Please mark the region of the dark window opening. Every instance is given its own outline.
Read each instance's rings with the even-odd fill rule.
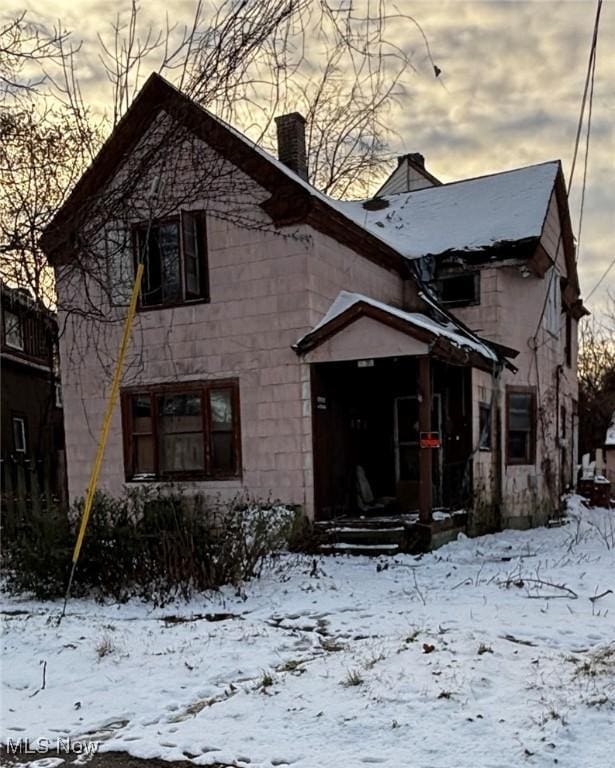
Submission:
[[[567,367],[572,367],[572,318],[570,314],[566,313],[565,324],[565,360]]]
[[[149,387],[137,392],[122,392],[122,402],[126,476],[128,480],[150,480],[173,477],[198,479],[239,477],[240,473],[240,441],[238,391],[238,381],[223,381]]]
[[[480,402],[479,405],[479,449],[482,451],[492,451],[491,432],[491,408],[489,404]]]
[[[480,301],[480,273],[477,272],[473,273],[465,273],[441,277],[437,281],[437,288],[440,299],[443,304],[450,307],[460,307],[478,304]]]
[[[523,390],[511,387],[507,392],[507,464],[531,464],[535,463],[536,423],[536,411],[535,392],[530,389]]]
[[[141,292],[141,307],[174,306],[185,303],[208,300],[208,288],[205,220],[203,212],[191,212],[183,211],[180,217],[137,228],[135,235],[137,262],[142,261],[144,265],[144,273]]]

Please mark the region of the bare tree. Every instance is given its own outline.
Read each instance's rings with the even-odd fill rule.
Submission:
[[[108,121],[96,115],[84,100],[79,78],[79,47],[67,33],[45,33],[27,21],[24,13],[5,27],[0,59],[7,83],[26,83],[27,103],[16,97],[15,87],[7,88],[8,103],[3,111],[0,166],[8,181],[0,199],[0,248],[4,257],[4,277],[26,286],[44,303],[53,300],[53,282],[37,240],[100,146],[103,135],[119,121],[141,87],[145,74],[153,69],[165,75],[186,95],[247,132],[256,145],[271,142],[269,131],[274,115],[291,109],[304,111],[308,119],[308,145],[311,183],[333,196],[366,196],[389,156],[388,143],[393,134],[386,120],[395,98],[407,87],[406,76],[413,70],[405,53],[387,40],[389,22],[417,24],[410,16],[388,15],[384,0],[358,10],[351,4],[326,0],[264,0],[258,3],[223,0],[208,14],[198,0],[192,22],[183,28],[168,22],[159,28],[142,24],[139,6],[132,0],[127,14],[116,17],[108,34],[99,34],[101,65],[110,85]],[[108,321],[97,297],[100,291],[108,291],[108,248],[100,242],[106,223],[115,219],[153,219],[188,201],[206,197],[209,214],[234,218],[245,227],[263,227],[261,211],[251,210],[245,180],[223,164],[208,157],[207,171],[188,184],[181,166],[202,161],[203,148],[173,122],[158,122],[155,136],[146,149],[130,158],[130,171],[117,183],[92,196],[79,218],[87,224],[80,237],[80,257],[73,262],[73,280],[95,281],[99,291],[74,290],[80,299],[79,307],[64,306],[65,311],[90,314],[100,322]],[[143,194],[152,173],[164,174],[166,187],[153,198]],[[39,67],[39,77],[25,80],[25,64]],[[182,194],[173,177],[183,177]]]
[[[583,320],[580,325],[578,369],[579,379],[579,445],[581,454],[593,451],[603,445],[607,429],[615,412],[615,299],[610,295],[608,308],[603,320],[592,316]]]

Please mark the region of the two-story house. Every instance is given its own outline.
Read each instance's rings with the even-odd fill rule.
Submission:
[[[118,409],[114,416],[101,479],[102,488],[117,495],[125,486],[174,480],[214,495],[230,497],[242,490],[301,506],[316,520],[386,509],[392,514],[419,511],[422,522],[429,523],[434,508],[465,508],[472,513],[473,529],[540,523],[552,510],[562,487],[571,481],[575,447],[576,323],[582,312],[562,170],[556,162],[444,185],[426,171],[420,155],[406,156],[377,196],[367,201],[340,202],[322,195],[308,183],[303,119],[298,113],[277,118],[279,158],[273,157],[153,74],[45,234],[42,244],[56,270],[62,333],[61,350],[70,496],[83,495],[88,479],[137,262],[146,268]]]
[[[1,435],[0,448],[3,491],[25,496],[31,492],[31,480],[34,473],[40,494],[46,491],[61,498],[65,496],[64,439],[61,394],[56,354],[58,331],[55,315],[35,302],[27,291],[0,283],[1,320],[0,331],[0,355],[2,383]]]

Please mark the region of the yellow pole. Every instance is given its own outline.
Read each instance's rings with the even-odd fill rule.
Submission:
[[[106,410],[104,417],[96,455],[87,491],[80,527],[72,558],[72,568],[65,598],[63,610],[60,619],[64,616],[67,602],[70,592],[77,562],[78,561],[91,511],[107,440],[112,417],[119,392],[124,362],[130,338],[131,329],[136,311],[144,268],[141,262],[138,266],[127,316],[125,322],[120,348]]]

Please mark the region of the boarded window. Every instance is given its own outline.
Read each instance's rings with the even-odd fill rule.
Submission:
[[[217,477],[237,477],[240,473],[240,442],[237,380],[232,381],[196,383],[147,387],[140,391],[126,391],[122,393],[122,402],[126,479],[141,480],[175,477],[202,479]]]
[[[516,388],[510,387],[507,391],[507,464],[534,464],[535,460],[536,426],[536,412],[535,391],[530,388]]]

